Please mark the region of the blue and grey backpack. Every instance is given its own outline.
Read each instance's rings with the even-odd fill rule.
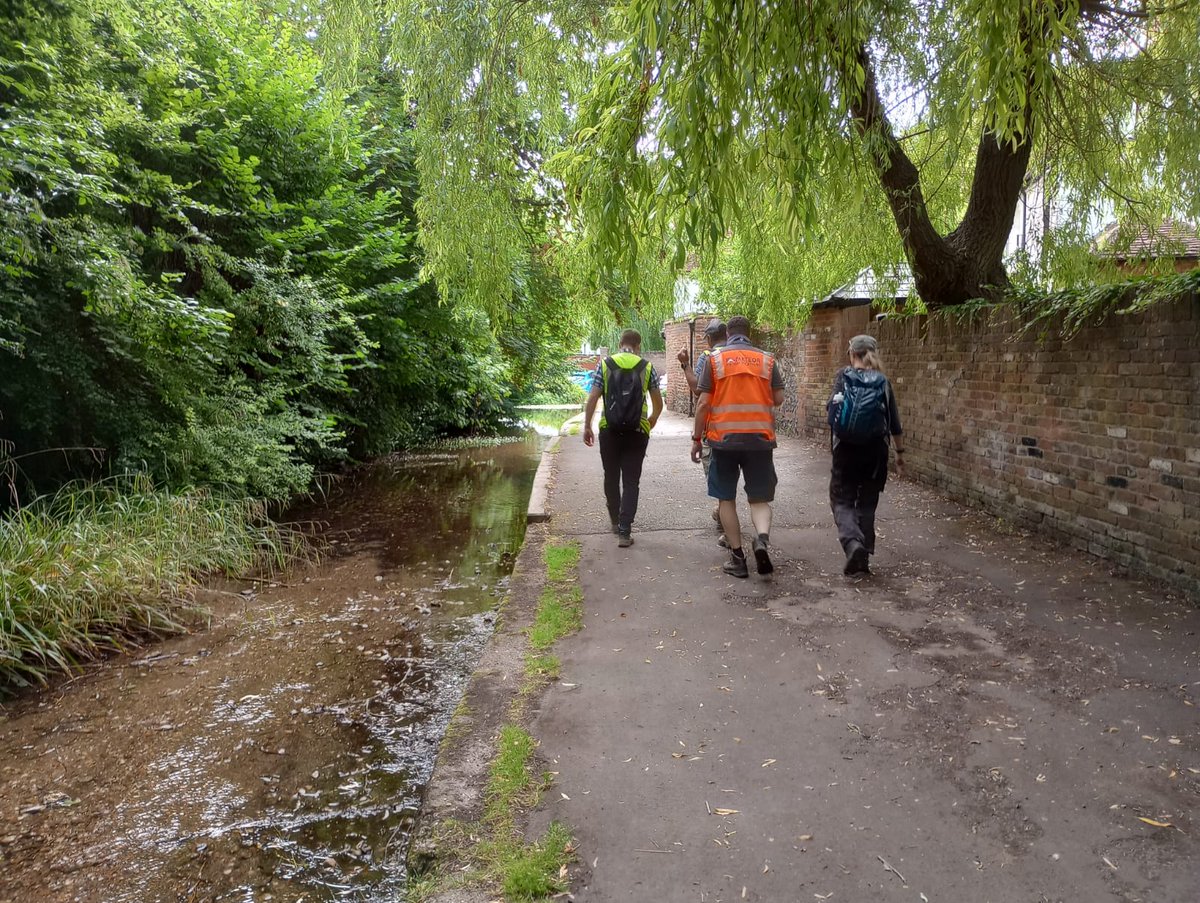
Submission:
[[[887,377],[878,370],[860,370],[847,366],[843,371],[843,399],[839,402],[830,402],[828,414],[830,427],[839,440],[851,443],[866,443],[886,436],[888,429],[887,392]]]

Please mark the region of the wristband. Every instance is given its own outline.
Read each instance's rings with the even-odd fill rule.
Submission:
[[[691,436],[693,442],[700,442],[702,441],[702,437],[693,435],[692,438]]]

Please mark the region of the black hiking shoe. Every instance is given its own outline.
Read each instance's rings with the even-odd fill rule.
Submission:
[[[625,548],[632,546],[634,542],[632,535],[628,532],[618,532],[618,547]]]
[[[857,575],[866,575],[870,574],[869,565],[869,554],[865,546],[859,543],[852,543],[847,555],[846,562],[844,566],[843,573],[848,576]]]
[[[744,552],[740,549],[736,550],[731,550],[729,560],[721,567],[725,573],[735,577],[744,578],[748,577],[748,570],[746,558]]]
[[[773,573],[774,567],[769,555],[768,548],[769,542],[767,534],[758,534],[752,546],[756,561],[757,572],[761,575]]]

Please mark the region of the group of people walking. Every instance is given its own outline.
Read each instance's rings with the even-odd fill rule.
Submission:
[[[772,573],[770,535],[777,478],[772,454],[776,446],[775,411],[784,401],[786,388],[774,355],[752,344],[748,318],[734,315],[726,323],[713,319],[704,331],[708,346],[693,363],[686,348],[676,356],[696,401],[690,460],[704,465],[708,493],[717,503],[712,515],[722,530],[719,544],[729,552],[722,570],[735,577],[748,577],[749,569],[736,503],[739,480],[743,483],[753,529],[751,549],[758,574]],[[877,341],[870,335],[857,335],[848,343],[848,364],[837,371],[826,406],[831,435],[830,503],[845,557],[844,574],[868,574],[870,558],[875,552],[875,515],[893,451],[898,474],[903,475],[903,438],[893,387],[884,374]],[[598,431],[608,514],[620,548],[633,545],[632,528],[638,505],[641,471],[651,433],[663,409],[659,374],[641,355],[641,335],[633,329],[622,332],[619,352],[600,360],[585,407],[583,439],[589,448],[597,442],[592,425],[597,406],[604,402]]]

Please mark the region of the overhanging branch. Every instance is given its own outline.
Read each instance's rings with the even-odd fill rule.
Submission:
[[[865,144],[906,247],[911,251],[916,247],[927,249],[938,248],[944,245],[943,239],[931,223],[922,189],[919,171],[902,147],[889,120],[879,87],[874,64],[864,43],[857,47],[853,60],[861,67],[864,74],[862,88],[849,91],[849,108],[855,128]]]

